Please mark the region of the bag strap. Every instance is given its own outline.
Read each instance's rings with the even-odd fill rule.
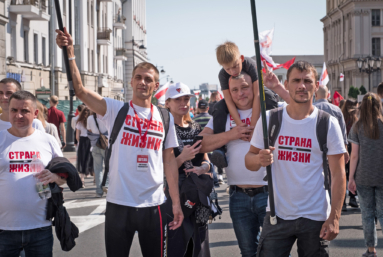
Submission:
[[[282,125],[283,107],[278,107],[280,108],[277,108],[269,110],[270,114],[269,119],[268,130],[269,142],[270,146],[274,146]]]
[[[106,148],[105,157],[105,170],[103,176],[102,187],[104,187],[106,183],[107,178],[109,171],[109,163],[111,155],[112,149],[112,147],[117,138],[120,131],[125,120],[129,110],[129,102],[128,102],[123,105],[123,106],[119,111],[115,120],[112,131],[109,138],[109,144],[107,150]]]
[[[93,117],[95,121],[95,122],[101,136],[101,131],[100,131],[98,123],[95,115],[93,115]]]
[[[169,130],[170,116],[169,111],[165,108],[163,108],[156,106],[158,108],[163,124],[165,131],[164,129],[165,134],[163,144],[163,150],[165,150],[165,146],[167,135]]]
[[[327,139],[329,124],[329,122],[331,115],[321,110],[318,110],[318,115],[316,129],[316,133],[319,145],[322,152],[323,166],[324,178],[324,182],[325,190],[328,190],[330,195],[331,195],[331,180],[327,157],[328,150],[327,143]]]

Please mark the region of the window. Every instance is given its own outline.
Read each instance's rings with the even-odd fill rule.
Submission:
[[[90,22],[90,18],[89,5],[89,0],[87,3],[87,8],[86,6],[87,10],[87,18],[88,26]]]
[[[92,72],[95,72],[95,67],[94,64],[95,66],[94,57],[94,50],[91,50],[91,66]]]
[[[79,18],[79,12],[77,4],[75,7],[75,36],[75,44],[78,45],[80,44],[80,35]]]
[[[371,15],[372,13],[372,26],[380,26],[380,10],[378,9],[376,10],[372,10]]]
[[[38,64],[38,34],[34,34],[34,63],[37,64]]]
[[[48,66],[46,64],[46,38],[44,37],[42,37],[42,63],[44,66]]]
[[[28,63],[29,61],[29,56],[28,45],[29,47],[28,40],[28,31],[26,30],[24,30],[24,62]]]
[[[375,56],[381,56],[380,38],[372,38],[372,55]]]
[[[11,56],[14,57],[15,62],[17,60],[16,51],[16,29],[13,25],[11,28]]]

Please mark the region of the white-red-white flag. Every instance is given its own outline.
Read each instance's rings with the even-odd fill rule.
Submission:
[[[326,86],[329,81],[329,78],[326,66],[326,64],[324,63],[322,72],[319,83],[320,86]]]
[[[201,91],[202,90],[193,90],[194,95],[197,97],[200,95]]]
[[[219,95],[221,100],[225,98],[224,97],[223,93],[221,89],[217,89],[219,90],[217,91]]]
[[[342,73],[340,73],[340,81],[344,81],[344,74]]]
[[[273,29],[261,32],[260,34],[259,32],[260,49],[262,54],[264,53],[265,55],[270,56],[272,52],[272,47],[274,31],[274,27]]]
[[[165,94],[169,87],[170,83],[171,82],[168,82],[166,83],[158,89],[158,90],[154,95],[154,96],[158,101],[158,103],[164,105],[165,103]]]

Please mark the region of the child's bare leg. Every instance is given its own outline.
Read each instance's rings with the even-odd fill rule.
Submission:
[[[227,90],[223,90],[223,92],[227,107],[231,116],[234,120],[236,124],[236,125],[240,125],[242,122],[239,115],[238,111],[232,99],[229,89],[225,89]]]

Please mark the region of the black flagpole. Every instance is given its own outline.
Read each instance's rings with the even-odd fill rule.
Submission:
[[[259,78],[259,90],[261,110],[261,114],[263,129],[264,145],[264,149],[269,149],[269,141],[266,117],[266,110],[265,99],[262,70],[260,51],[259,38],[257,22],[255,0],[250,0],[251,4],[252,17],[253,25],[254,41],[256,53],[256,57],[257,67]],[[276,226],[277,222],[275,211],[274,193],[273,186],[271,170],[271,166],[270,165],[266,167],[267,171],[268,183],[270,215],[270,223]]]
[[[67,140],[67,144],[64,149],[65,152],[73,152],[75,151],[74,142],[74,133],[71,126],[71,121],[74,116],[73,111],[73,98],[75,94],[73,86],[72,75],[70,71],[69,60],[68,58],[67,47],[65,46],[62,47],[63,52],[64,64],[65,64],[67,79],[69,87],[70,107],[70,109],[67,122],[67,134],[66,136]],[[55,4],[56,13],[58,24],[59,29],[63,32],[64,32],[64,30],[61,12],[59,0],[54,0]],[[68,11],[71,12],[71,9]]]

